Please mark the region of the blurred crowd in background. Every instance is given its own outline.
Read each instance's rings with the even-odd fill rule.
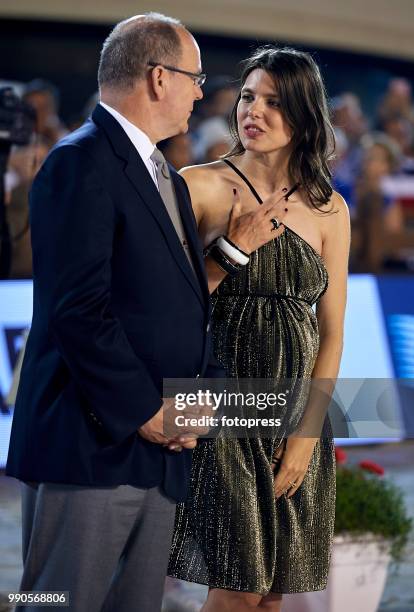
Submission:
[[[336,137],[335,155],[332,161],[333,187],[343,195],[350,208],[353,227],[350,272],[385,273],[389,272],[414,273],[414,100],[410,83],[402,78],[392,78],[378,103],[375,116],[366,116],[356,95],[351,92],[345,92],[331,99],[332,121]],[[11,151],[6,178],[6,208],[13,248],[12,255],[11,278],[31,278],[32,274],[28,204],[28,193],[34,176],[51,148],[61,137],[80,126],[90,114],[98,99],[97,93],[87,101],[80,117],[65,125],[59,116],[59,93],[52,83],[36,79],[22,86],[21,95],[36,111],[36,133],[32,143],[24,147],[16,147]],[[229,150],[231,141],[227,121],[238,92],[237,83],[231,78],[223,75],[209,78],[203,88],[204,98],[196,107],[191,119],[189,132],[162,142],[158,145],[168,160],[177,170],[189,165],[214,161]]]

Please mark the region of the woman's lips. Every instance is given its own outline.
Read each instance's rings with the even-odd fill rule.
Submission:
[[[263,130],[262,130],[255,126],[247,126],[243,129],[248,138],[256,138],[264,134]]]

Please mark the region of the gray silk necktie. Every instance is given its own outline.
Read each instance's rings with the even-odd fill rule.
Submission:
[[[178,207],[174,188],[167,163],[163,155],[159,149],[155,148],[151,156],[151,160],[155,163],[158,185],[160,194],[183,248],[194,274],[195,272],[188,244]]]

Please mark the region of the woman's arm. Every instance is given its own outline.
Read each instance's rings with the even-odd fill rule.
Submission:
[[[272,231],[271,218],[275,217],[282,221],[286,214],[285,194],[281,189],[275,192],[268,198],[253,212],[242,213],[241,203],[239,193],[234,184],[227,181],[223,181],[218,170],[209,165],[183,168],[180,173],[187,183],[198,228],[200,237],[204,247],[208,246],[216,238],[220,235],[225,235],[248,255],[279,235],[283,230],[282,225],[277,231]],[[205,264],[210,294],[214,291],[228,274],[216,262],[212,257],[206,256]]]
[[[302,482],[307,470],[316,443],[319,439],[316,434],[321,431],[340,366],[343,343],[343,329],[345,312],[350,240],[350,223],[347,205],[339,194],[334,193],[332,200],[333,208],[336,212],[326,219],[326,230],[323,235],[323,244],[322,255],[329,277],[329,287],[318,303],[316,311],[319,329],[320,341],[318,354],[312,374],[312,382],[310,395],[300,427],[301,432],[288,438],[281,468],[275,481],[276,496],[280,497],[286,489],[290,489],[287,498],[294,494]],[[289,482],[295,482],[297,486],[289,488]],[[304,432],[308,432],[308,438]]]
[[[343,332],[346,301],[348,270],[348,263],[350,244],[350,223],[348,207],[342,197],[335,192],[332,201],[334,208],[337,212],[332,214],[324,236],[322,254],[329,277],[329,283],[328,288],[318,303],[316,311],[319,329],[320,345],[312,376],[321,379],[336,379],[339,368],[343,345]]]
[[[200,238],[204,248],[208,245],[207,240],[209,236],[210,230],[206,212],[206,202],[210,201],[212,207],[214,204],[214,192],[212,185],[216,185],[216,199],[217,197],[217,187],[219,187],[213,173],[204,167],[200,166],[193,166],[181,169],[179,173],[186,182],[190,193],[191,201],[199,232]],[[210,256],[205,257],[205,266],[208,279],[209,293],[213,293],[216,288],[220,284],[227,274],[224,270],[222,270]],[[209,179],[209,174],[214,176]],[[211,238],[210,243],[214,238],[215,236]]]

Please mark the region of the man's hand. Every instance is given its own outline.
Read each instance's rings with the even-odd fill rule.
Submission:
[[[286,215],[289,203],[294,200],[286,200],[286,196],[288,192],[279,189],[270,196],[254,211],[242,214],[241,211],[241,201],[237,190],[234,190],[234,199],[232,209],[230,213],[227,235],[231,241],[235,243],[239,248],[249,254],[256,250],[271,240],[278,237],[284,230],[282,225],[276,230],[271,219],[282,222]]]
[[[194,449],[197,445],[197,437],[182,436],[178,438],[173,440],[168,443],[168,449],[173,451],[180,452],[184,449]]]
[[[165,445],[171,450],[179,452],[183,449],[192,449],[196,447],[198,438],[206,435],[210,431],[211,425],[209,422],[215,415],[214,411],[211,406],[205,404],[187,405],[184,411],[177,412],[175,404],[174,398],[164,398],[164,430],[169,439],[169,443]],[[177,415],[186,420],[186,423],[178,425],[176,422]]]
[[[165,446],[174,451],[179,452],[184,449],[192,449],[196,447],[198,436],[191,432],[186,434],[178,435],[174,437],[167,437],[164,433],[164,410],[172,410],[172,401],[164,399],[163,405],[153,417],[138,429],[139,435],[148,441]]]
[[[145,423],[138,429],[138,433],[145,439],[151,442],[158,444],[166,444],[170,441],[168,439],[164,434],[163,424],[164,410],[163,405],[159,410],[150,420]]]

